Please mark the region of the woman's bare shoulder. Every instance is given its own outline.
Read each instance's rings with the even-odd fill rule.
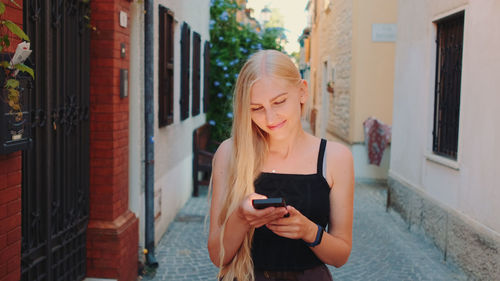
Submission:
[[[223,171],[226,170],[229,164],[230,157],[232,149],[232,139],[228,139],[224,140],[219,146],[216,151],[214,155],[213,161],[213,165],[215,170]]]
[[[340,160],[343,161],[347,161],[351,160],[352,162],[352,153],[350,149],[345,145],[339,142],[333,141],[327,141],[327,146],[326,151],[327,149],[327,155],[328,159],[334,159],[338,161]]]
[[[345,145],[341,143],[333,141],[327,141],[326,158],[326,165],[328,181],[331,185],[329,186],[338,186],[338,183],[350,182],[354,176],[353,157],[351,150]]]
[[[219,146],[216,151],[215,154],[214,158],[224,159],[228,160],[232,149],[232,139],[230,138],[225,140],[219,145]]]

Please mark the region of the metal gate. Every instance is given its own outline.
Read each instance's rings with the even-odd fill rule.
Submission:
[[[89,1],[75,0],[23,0],[24,28],[31,40],[32,55],[27,63],[34,67],[36,79],[32,83],[32,91],[30,98],[33,145],[31,149],[23,153],[21,275],[21,280],[80,280],[84,278],[86,270],[86,233],[89,211],[89,64],[90,32],[88,27]]]

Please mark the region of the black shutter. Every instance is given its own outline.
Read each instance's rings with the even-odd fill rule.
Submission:
[[[457,159],[459,123],[462,67],[463,34],[464,20],[464,12],[459,13],[445,18],[437,22],[437,41],[435,96],[434,124],[433,137],[433,152],[440,155],[453,159]]]
[[[201,38],[199,33],[193,31],[193,61],[192,66],[193,64],[192,77],[192,90],[193,94],[192,107],[192,116],[199,115],[200,111],[200,81],[201,77],[200,68],[200,60],[201,42]]]
[[[204,45],[204,73],[203,100],[203,111],[205,114],[208,110],[209,104],[209,81],[210,61],[210,44],[207,40]]]
[[[174,19],[173,14],[169,9],[160,6],[159,23],[160,46],[159,47],[159,103],[159,126],[162,127],[173,123],[173,83],[174,61],[173,50],[174,46],[173,33],[173,23]]]
[[[189,87],[190,49],[190,28],[188,24],[184,22],[182,27],[181,40],[181,96],[180,100],[181,112],[181,120],[186,120],[189,116],[189,96],[190,91]]]

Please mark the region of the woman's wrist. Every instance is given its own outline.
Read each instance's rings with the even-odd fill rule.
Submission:
[[[317,224],[309,220],[306,232],[306,235],[301,239],[307,243],[311,243],[315,241],[317,233]]]
[[[315,239],[312,243],[307,243],[306,241],[306,245],[310,247],[314,247],[320,244],[322,239],[324,230],[322,226],[318,224],[317,225],[317,231]]]
[[[235,211],[236,218],[238,222],[238,224],[245,226],[248,229],[250,229],[250,225],[246,219],[243,213],[243,207],[241,206],[239,206]]]

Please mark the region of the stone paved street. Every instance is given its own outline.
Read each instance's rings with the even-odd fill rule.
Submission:
[[[442,254],[423,235],[409,231],[403,220],[397,214],[385,211],[386,189],[380,185],[357,183],[355,194],[353,245],[352,253],[347,264],[340,268],[329,267],[336,281],[355,280],[466,280],[465,275],[452,264],[443,261]],[[156,257],[160,265],[155,275],[144,277],[144,280],[190,281],[195,280],[216,280],[217,268],[210,262],[207,251],[208,221],[205,227],[205,216],[208,210],[208,203],[206,197],[206,188],[200,197],[190,199],[171,225],[162,239],[156,250]]]

